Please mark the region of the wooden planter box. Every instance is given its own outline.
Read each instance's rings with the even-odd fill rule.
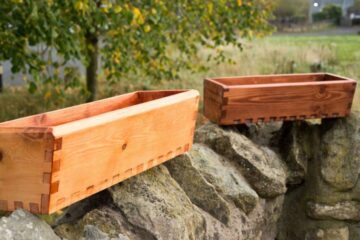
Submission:
[[[162,163],[189,150],[192,144],[198,107],[199,95],[196,90],[180,91],[143,91],[131,93],[95,102],[19,119],[0,124],[0,210],[10,211],[20,207],[35,213],[49,214],[137,174]]]
[[[205,79],[204,86],[204,113],[207,118],[216,123],[223,125],[227,125],[251,122],[262,122],[292,120],[316,118],[344,117],[350,113],[353,97],[356,87],[356,81],[346,78],[330,74],[319,73],[321,74],[303,74],[281,75],[256,76],[236,77]]]

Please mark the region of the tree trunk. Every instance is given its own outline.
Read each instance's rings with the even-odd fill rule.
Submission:
[[[2,77],[3,73],[3,68],[1,64],[0,65],[0,93],[3,92],[3,81]]]
[[[98,86],[97,80],[98,60],[99,49],[97,36],[92,34],[87,34],[86,36],[87,48],[88,53],[87,51],[89,61],[87,66],[86,69],[86,85],[89,95],[86,102],[90,102],[96,100],[97,96]]]

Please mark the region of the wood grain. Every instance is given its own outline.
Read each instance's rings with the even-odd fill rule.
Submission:
[[[137,92],[109,99],[109,103],[104,100],[98,102],[102,107],[96,106],[92,103],[16,120],[0,125],[0,150],[1,154],[0,165],[0,210],[12,210],[21,206],[34,213],[51,213],[137,174],[157,165],[189,150],[192,144],[199,99],[199,93],[194,90],[175,90],[173,91],[148,91]],[[69,113],[74,111],[74,117]],[[47,126],[50,122],[54,126]],[[109,111],[105,112],[101,107]]]
[[[30,211],[36,209],[40,209],[42,205],[42,195],[49,195],[50,185],[46,178],[44,182],[44,174],[50,174],[51,170],[51,162],[45,160],[45,155],[46,151],[51,148],[51,134],[48,128],[24,128],[26,129],[12,128],[4,129],[0,128],[0,150],[3,156],[0,162],[0,202],[4,203],[0,205],[0,210],[11,211],[20,207]]]
[[[340,117],[347,116],[350,112],[353,97],[356,86],[356,82],[350,79],[328,74],[304,74],[306,75],[298,74],[297,75],[265,76],[261,77],[257,76],[253,77],[238,77],[221,79],[218,87],[223,85],[229,81],[231,82],[223,93],[220,108],[218,101],[213,101],[214,96],[210,94],[205,95],[205,115],[211,120],[219,124],[226,125],[251,122],[262,122],[292,120],[315,118],[321,118]],[[206,83],[204,93],[208,92]],[[239,82],[239,85],[235,85],[234,82]],[[217,81],[213,79],[212,84]]]

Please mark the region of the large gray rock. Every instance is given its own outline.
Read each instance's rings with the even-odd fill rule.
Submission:
[[[84,238],[87,240],[109,240],[109,235],[103,232],[95,226],[91,225],[85,225],[84,230]]]
[[[306,240],[349,240],[349,231],[348,227],[342,227],[338,228],[318,229],[311,231],[310,231],[306,234],[305,239]]]
[[[324,125],[325,133],[322,139],[321,154],[321,174],[324,180],[333,187],[339,190],[347,190],[354,187],[358,180],[360,169],[360,113],[353,114],[348,118],[330,120],[324,121]]]
[[[57,236],[49,225],[37,217],[26,211],[21,209],[18,209],[12,213],[9,217],[2,217],[0,220],[0,240],[28,240],[32,239],[43,240],[59,240],[61,239]]]
[[[299,184],[304,181],[305,177],[307,173],[308,161],[314,156],[315,150],[314,146],[316,141],[318,130],[316,127],[310,125],[306,122],[302,121],[296,121],[294,122],[285,122],[282,127],[279,138],[279,143],[278,147],[284,161],[285,161],[289,171],[287,182],[292,185]]]
[[[257,145],[251,141],[246,137],[231,130],[225,130],[214,124],[206,124],[197,130],[195,136],[195,141],[201,143],[208,145],[218,153],[235,162],[236,162],[241,169],[243,175],[249,182],[253,189],[257,192],[259,196],[266,198],[272,198],[280,195],[286,193],[286,173],[284,165],[274,152],[268,148]]]
[[[322,204],[320,203],[308,202],[307,207],[307,213],[309,217],[316,219],[328,219],[343,220],[347,220],[360,221],[360,202],[354,201],[346,201],[342,202],[339,202],[333,205]]]
[[[131,225],[141,228],[152,234],[158,240],[164,239],[168,240],[175,239],[204,239],[205,235],[205,221],[203,217],[196,207],[195,208],[185,193],[170,175],[167,169],[163,165],[147,171],[111,188],[110,191],[115,204],[121,211]]]
[[[219,192],[227,198],[233,201],[235,205],[241,209],[246,213],[250,213],[254,209],[258,202],[259,198],[256,192],[251,187],[238,169],[226,159],[216,153],[207,146],[199,144],[194,144],[193,148],[190,154],[193,160],[195,166],[198,170],[216,189]]]
[[[59,224],[55,229],[56,234],[61,237],[68,240],[76,240],[84,238],[89,238],[98,236],[101,236],[106,239],[118,239],[145,240],[154,240],[155,236],[141,227],[131,225],[123,215],[119,209],[110,205],[111,206],[101,206],[88,212],[81,218],[75,221]]]
[[[85,225],[84,230],[84,235],[82,239],[83,240],[130,240],[128,237],[122,234],[120,234],[115,238],[110,238],[109,235],[103,232],[95,226],[91,225]]]
[[[228,206],[226,202],[223,197],[219,195],[214,186],[207,182],[207,181],[197,169],[193,165],[193,161],[190,153],[182,155],[168,162],[166,165],[170,172],[173,178],[178,182],[181,187],[186,193],[193,203],[202,209],[210,214],[217,219],[225,224],[228,223],[230,211]]]

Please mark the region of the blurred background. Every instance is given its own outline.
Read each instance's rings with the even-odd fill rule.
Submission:
[[[110,14],[122,14],[129,19],[129,26],[136,28],[133,35],[140,37],[128,40],[135,45],[124,51],[125,46],[109,42],[116,38],[116,33],[112,33],[111,38],[100,37],[98,46],[107,51],[96,56],[97,61],[93,62],[87,58],[83,59],[65,49],[76,47],[76,43],[65,48],[58,43],[67,41],[67,36],[53,37],[54,46],[44,39],[36,38],[34,44],[4,43],[9,36],[14,37],[15,41],[23,36],[19,32],[20,26],[14,31],[16,24],[23,27],[28,18],[23,18],[19,14],[6,18],[1,16],[0,56],[2,68],[0,91],[0,121],[82,103],[89,100],[89,86],[85,86],[89,79],[89,63],[98,66],[91,72],[97,74],[96,97],[90,100],[99,99],[127,92],[144,89],[194,88],[202,91],[203,77],[261,74],[301,73],[316,72],[329,72],[360,80],[360,0],[275,0],[270,9],[265,7],[267,1],[248,1],[234,1],[234,7],[224,6],[224,12],[220,6],[207,5],[196,13],[194,19],[204,16],[204,22],[198,23],[189,21],[191,25],[175,25],[179,29],[193,29],[191,34],[180,33],[186,40],[173,37],[173,31],[166,40],[158,40],[158,36],[169,31],[169,26],[162,25],[154,20],[159,15],[171,10],[173,6],[164,4],[158,8],[151,6],[136,5],[137,1],[131,6],[104,1],[94,7],[94,12],[86,16],[86,11],[92,7],[80,1],[74,1],[74,11],[86,20],[92,15],[99,14],[99,18],[106,16],[105,22],[113,21],[115,27],[119,25],[119,20]],[[5,12],[21,11],[23,5],[27,8],[34,8],[33,2],[18,0],[4,3],[1,10]],[[163,56],[172,63],[162,65],[162,69],[158,67],[159,63],[148,64],[155,56]],[[153,47],[152,41],[164,41],[167,46],[161,46],[156,54],[150,55]],[[32,53],[24,58],[18,58],[18,48],[27,48]],[[185,42],[196,37],[199,39],[191,45],[196,51],[187,50]],[[34,65],[42,63],[45,70],[37,71],[28,66],[29,62]],[[133,61],[135,55],[128,54],[129,52],[141,48],[138,54],[142,62]],[[85,28],[79,20],[74,26],[75,32]],[[53,1],[49,6],[53,9],[60,9]],[[40,13],[36,13],[36,21],[42,22]],[[17,16],[20,22],[14,22],[8,18]],[[87,50],[90,54],[93,48],[89,48],[89,42],[85,43]],[[359,93],[354,108],[359,108]],[[202,32],[201,27],[206,25],[208,32]],[[102,27],[108,32],[112,25]],[[23,33],[29,35],[29,40],[34,31]],[[35,33],[41,35],[42,29],[37,29]],[[38,58],[36,64],[28,60]],[[245,22],[253,17],[254,22]],[[183,52],[190,53],[181,58]],[[236,27],[226,28],[233,23]],[[205,16],[214,16],[213,20]],[[205,35],[209,41],[203,41]],[[221,41],[221,34],[226,39]],[[199,38],[195,32],[200,31]],[[60,65],[58,59],[64,60]],[[182,10],[178,6],[176,12]],[[151,32],[155,35],[147,37]],[[178,18],[182,13],[176,13]],[[169,15],[164,15],[165,21]],[[35,6],[39,9],[44,6]],[[160,63],[167,62],[161,59]],[[34,14],[32,10],[28,15]]]

